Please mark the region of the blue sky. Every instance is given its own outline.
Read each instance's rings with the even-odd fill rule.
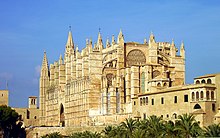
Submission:
[[[52,63],[59,58],[59,55],[64,53],[65,44],[67,39],[68,30],[70,25],[72,26],[73,39],[76,45],[78,45],[80,50],[84,47],[86,38],[91,38],[96,41],[99,28],[100,28],[105,43],[107,37],[111,38],[112,34],[118,35],[119,30],[122,29],[126,41],[130,41],[143,42],[144,38],[148,39],[151,31],[153,31],[157,41],[166,41],[171,42],[173,38],[178,49],[183,39],[186,51],[186,83],[192,83],[194,77],[202,75],[220,72],[220,1],[216,0],[160,0],[156,1],[140,0],[113,0],[109,1],[99,0],[58,0],[54,1],[50,0],[25,1],[25,0],[14,1],[10,0],[5,1],[1,0],[0,5],[0,89],[5,89],[7,80],[10,93],[10,106],[15,107],[27,107],[27,96],[38,96],[39,86],[39,71],[43,56],[43,50],[47,52],[49,63]]]

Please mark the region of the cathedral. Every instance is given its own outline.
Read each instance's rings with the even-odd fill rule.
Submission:
[[[121,29],[116,39],[113,34],[111,41],[107,39],[105,46],[104,46],[101,34],[99,31],[96,43],[89,40],[86,41],[85,48],[79,51],[78,47],[74,46],[71,29],[68,34],[65,50],[64,57],[60,56],[58,60],[49,65],[47,59],[46,52],[44,52],[40,78],[39,113],[39,124],[47,126],[88,126],[101,125],[116,124],[130,117],[144,118],[149,115],[150,112],[142,113],[147,108],[140,105],[149,101],[141,100],[148,95],[152,96],[156,93],[185,85],[185,50],[183,41],[178,51],[173,39],[171,43],[167,42],[157,42],[153,33],[151,33],[148,40],[144,39],[143,43],[131,42],[124,42],[124,36]]]

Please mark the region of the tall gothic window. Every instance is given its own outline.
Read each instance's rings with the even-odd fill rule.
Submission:
[[[120,95],[118,91],[118,88],[116,88],[116,113],[119,113],[120,111]]]
[[[124,89],[124,103],[126,103],[126,84],[125,77],[123,77],[123,81]]]
[[[102,104],[102,112],[104,112],[104,94],[102,92],[102,98],[101,96],[102,100],[101,98]]]
[[[30,119],[30,111],[28,109],[27,112],[26,118],[29,119]]]
[[[146,97],[146,105],[148,105],[148,97]]]
[[[110,86],[112,86],[112,82],[113,74],[110,73],[106,75],[107,81],[108,88]]]
[[[214,100],[214,92],[212,90],[211,95],[211,100]]]
[[[196,93],[192,92],[192,101],[196,100],[195,99],[195,94]]]
[[[196,92],[196,101],[200,100],[199,99],[199,92]]]
[[[143,71],[141,74],[141,93],[144,93],[145,91],[145,73]]]
[[[209,100],[210,100],[209,91],[207,91],[206,94],[206,99]]]
[[[107,91],[107,113],[111,112],[110,111],[110,92]]]
[[[204,91],[201,91],[200,96],[200,97],[202,101],[204,96],[203,92]]]

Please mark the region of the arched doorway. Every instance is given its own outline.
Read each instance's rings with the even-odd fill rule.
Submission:
[[[60,124],[63,128],[65,125],[65,121],[64,108],[62,103],[61,102],[60,109]]]

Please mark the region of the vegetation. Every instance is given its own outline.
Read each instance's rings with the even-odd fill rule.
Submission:
[[[26,134],[25,135],[25,131],[22,127],[21,129],[22,124],[23,123],[18,121],[19,117],[18,113],[16,112],[14,111],[16,110],[11,109],[11,107],[4,105],[2,106],[0,106],[0,131],[2,131],[3,135],[4,138],[12,138],[10,137],[15,138],[20,137],[24,138]]]
[[[42,138],[62,138],[63,137],[59,132],[55,132],[53,133],[52,133],[42,136]]]
[[[199,126],[199,122],[196,121],[194,115],[184,114],[183,115],[179,115],[177,119],[174,121],[169,120],[167,121],[164,120],[160,117],[155,116],[151,116],[146,119],[142,120],[136,120],[131,118],[127,119],[123,122],[116,126],[107,126],[103,129],[101,133],[88,131],[74,133],[69,136],[66,137],[71,138],[181,138],[202,137],[220,137],[220,124],[214,124],[207,127],[203,129]],[[54,137],[48,137],[53,135],[55,134],[51,134],[46,136],[49,136],[47,137],[41,137],[44,138],[63,138],[62,136]]]

